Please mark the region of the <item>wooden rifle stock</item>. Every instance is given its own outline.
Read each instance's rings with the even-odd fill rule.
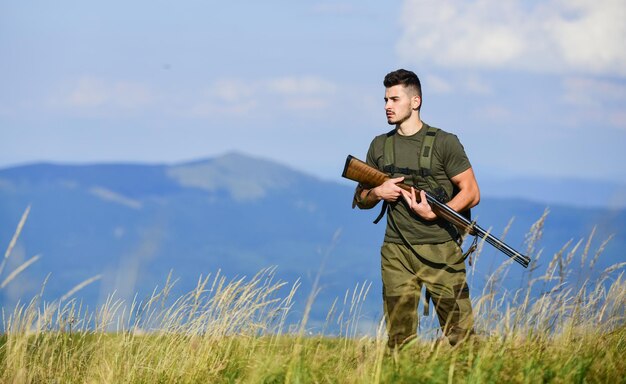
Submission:
[[[513,259],[527,269],[530,260],[528,256],[523,255],[506,244],[483,229],[474,222],[469,221],[468,219],[434,197],[429,192],[425,191],[426,197],[434,213],[439,217],[451,223],[464,233],[468,233],[474,236],[479,236],[494,247]],[[348,154],[342,175],[342,177],[358,182],[366,188],[375,188],[383,183],[391,177],[366,163]],[[397,183],[399,187],[410,192],[412,186],[404,183]],[[412,187],[418,192],[418,188]],[[420,199],[419,193],[416,198]]]

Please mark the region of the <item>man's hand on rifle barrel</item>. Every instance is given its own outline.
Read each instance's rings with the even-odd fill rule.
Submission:
[[[427,200],[426,195],[424,190],[420,190],[420,199],[418,203],[415,189],[411,186],[411,191],[409,192],[402,190],[402,194],[404,199],[412,211],[424,219],[430,221],[437,219],[437,215],[433,211],[430,205]]]

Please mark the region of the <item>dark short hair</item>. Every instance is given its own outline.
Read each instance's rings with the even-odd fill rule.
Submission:
[[[422,98],[422,94],[421,83],[418,77],[414,72],[403,69],[399,69],[389,73],[385,77],[383,83],[386,88],[389,88],[398,85],[402,85],[406,87],[410,87],[414,89],[419,97]]]

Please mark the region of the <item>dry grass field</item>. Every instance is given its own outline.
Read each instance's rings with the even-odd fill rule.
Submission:
[[[105,304],[93,310],[85,308],[69,294],[51,303],[42,302],[39,297],[13,308],[2,308],[3,333],[0,337],[0,382],[5,383],[458,383],[626,383],[626,285],[622,263],[598,272],[593,280],[580,280],[579,270],[592,270],[603,249],[589,250],[591,235],[588,240],[566,245],[548,260],[546,272],[534,278],[531,272],[525,285],[515,292],[506,292],[500,285],[512,263],[507,262],[490,276],[482,296],[473,298],[479,335],[454,348],[438,338],[420,338],[400,351],[387,351],[383,323],[375,334],[361,336],[356,331],[360,317],[359,306],[367,293],[367,284],[359,285],[329,310],[328,322],[340,323],[341,335],[311,335],[307,332],[308,310],[296,324],[287,321],[298,284],[289,285],[276,280],[273,269],[264,270],[249,278],[229,279],[219,273],[199,279],[195,289],[179,297],[171,297],[173,283],[169,280],[147,300],[126,303],[111,296]],[[535,260],[543,256],[533,248],[541,235],[542,217],[528,235],[527,250]]]

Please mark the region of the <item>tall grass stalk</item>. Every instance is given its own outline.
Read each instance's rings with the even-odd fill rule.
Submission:
[[[27,207],[22,215],[15,231],[0,263],[0,276],[1,276],[11,255],[14,248],[26,222],[30,212],[31,207],[27,205]],[[0,289],[4,289],[11,281],[27,268],[41,257],[41,255],[35,255],[20,265],[13,269],[5,279],[0,284]]]

